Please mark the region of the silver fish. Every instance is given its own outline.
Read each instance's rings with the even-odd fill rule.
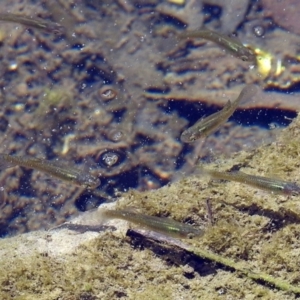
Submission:
[[[88,172],[80,170],[70,167],[60,166],[57,162],[53,162],[37,158],[30,158],[26,157],[16,156],[5,154],[0,154],[0,167],[7,168],[15,166],[20,166],[33,169],[44,172],[55,177],[72,183],[73,184],[86,187],[88,189],[94,189],[100,184],[100,180],[96,177],[92,175]]]
[[[240,102],[248,99],[254,96],[257,90],[256,86],[252,85],[246,85],[242,90],[240,94],[237,99],[233,102],[229,101],[227,103],[223,109],[205,118],[202,118],[198,121],[192,126],[185,130],[181,135],[181,141],[185,143],[191,143],[201,138],[206,137],[211,134],[217,131],[229,118],[234,112],[238,106]]]
[[[38,18],[33,18],[21,15],[10,13],[0,13],[0,21],[2,21],[16,23],[29,27],[34,28],[59,35],[63,34],[65,30],[64,27],[59,24],[54,22],[48,21]]]
[[[245,46],[236,38],[232,38],[214,31],[206,29],[199,29],[201,30],[186,31],[178,34],[179,38],[202,38],[213,42],[217,44],[224,49],[238,58],[244,61],[250,62],[252,64],[256,64],[256,57],[253,51]]]

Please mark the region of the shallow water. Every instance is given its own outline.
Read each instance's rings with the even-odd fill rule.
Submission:
[[[230,25],[227,16],[232,13],[227,4],[201,6],[188,2],[183,6],[157,1],[106,1],[102,2],[78,1],[73,5],[68,1],[39,5],[34,0],[13,4],[9,1],[1,1],[2,10],[55,21],[65,27],[65,33],[60,36],[15,24],[1,22],[0,33],[2,66],[1,71],[1,112],[0,116],[1,152],[16,155],[24,155],[52,160],[56,159],[83,169],[87,167],[101,179],[102,184],[95,193],[51,179],[47,175],[34,170],[16,167],[1,170],[0,183],[4,190],[1,199],[0,235],[4,236],[58,225],[78,213],[95,207],[118,194],[132,188],[140,190],[156,189],[178,178],[180,172],[192,173],[199,158],[205,161],[214,161],[242,150],[248,150],[272,141],[277,134],[274,130],[288,125],[295,116],[298,108],[291,106],[297,95],[298,71],[287,57],[296,57],[294,35],[269,24],[256,3],[244,12],[244,19],[240,22],[232,16]],[[282,64],[286,64],[285,70],[272,67],[267,75],[257,68],[250,69],[248,65],[222,51],[216,44],[197,39],[184,44],[176,39],[176,31],[204,25],[216,30],[233,28],[242,42],[269,51]],[[262,93],[254,104],[239,108],[226,125],[206,140],[190,145],[183,144],[180,140],[181,132],[202,117],[221,109],[226,101],[247,83],[259,84]],[[289,42],[289,48],[281,52],[276,36],[283,35]],[[252,29],[259,24],[264,27],[264,35],[258,37]],[[273,90],[277,91],[276,97],[265,97]],[[292,92],[291,98],[282,97]]]

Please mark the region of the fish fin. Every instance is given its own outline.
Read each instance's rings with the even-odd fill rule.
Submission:
[[[245,105],[249,103],[250,102],[254,102],[254,103],[258,101],[259,99],[256,97],[254,100],[253,98],[258,92],[259,91],[259,87],[253,84],[247,84],[242,90],[240,94],[240,98],[239,105]]]
[[[121,210],[124,211],[125,211],[133,213],[141,213],[139,209],[137,208],[139,207],[133,206],[128,206],[125,208]]]
[[[230,109],[231,109],[231,108],[234,103],[235,102],[230,102],[232,101],[228,100],[225,105],[222,109],[222,111],[226,111]]]
[[[282,176],[275,172],[273,174],[273,172],[271,173],[267,173],[263,176],[270,178],[271,179],[282,181],[284,181]]]
[[[193,174],[195,175],[210,176],[209,171],[210,170],[206,169],[205,164],[199,163],[196,167],[196,168]]]
[[[232,102],[229,100],[228,100],[223,109],[228,109],[232,106]]]

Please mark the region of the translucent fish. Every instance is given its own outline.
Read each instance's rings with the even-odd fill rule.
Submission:
[[[215,132],[225,123],[226,123],[229,118],[234,112],[238,106],[240,102],[246,101],[254,96],[257,91],[257,87],[253,85],[246,85],[242,90],[240,94],[237,99],[233,102],[229,101],[227,103],[223,109],[205,118],[202,118],[198,121],[192,126],[186,130],[181,134],[181,141],[186,143],[190,143],[196,141],[196,140],[207,136]]]
[[[236,57],[244,61],[250,62],[252,65],[256,64],[256,57],[254,52],[250,49],[246,47],[236,38],[229,37],[220,33],[206,29],[199,29],[201,30],[186,31],[178,34],[179,38],[202,38],[211,41],[215,43]]]
[[[89,189],[94,189],[100,184],[100,180],[88,172],[69,167],[61,166],[57,162],[53,162],[37,158],[32,158],[26,157],[16,156],[5,154],[0,154],[0,168],[7,168],[15,166],[20,166],[37,170],[48,174],[52,176],[63,180],[79,186],[83,186]]]
[[[284,181],[279,179],[265,177],[246,174],[240,171],[230,172],[221,172],[213,170],[204,169],[201,167],[197,169],[200,173],[208,175],[214,179],[233,181],[249,185],[261,189],[266,190],[273,193],[285,195],[300,195],[300,186],[295,183],[291,182]]]
[[[57,23],[49,21],[46,21],[42,19],[38,18],[33,18],[21,15],[10,13],[0,13],[0,21],[2,21],[16,23],[29,27],[34,28],[59,35],[63,34],[65,30],[64,27]]]
[[[194,227],[194,226],[178,222],[172,219],[168,218],[159,217],[146,215],[138,213],[128,210],[113,210],[105,209],[101,214],[103,219],[121,219],[135,224],[143,228],[164,234],[170,236],[177,238],[189,238],[202,235],[203,231]]]

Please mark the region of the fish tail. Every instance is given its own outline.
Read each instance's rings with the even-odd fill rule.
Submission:
[[[245,104],[249,101],[252,101],[252,99],[256,94],[258,91],[258,87],[256,85],[250,84],[248,85],[246,85],[242,90],[239,97],[239,104]]]

